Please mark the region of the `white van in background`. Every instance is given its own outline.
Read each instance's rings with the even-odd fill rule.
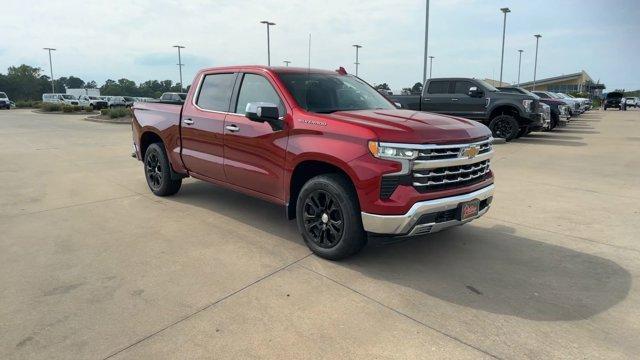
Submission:
[[[74,105],[78,106],[81,104],[75,96],[67,94],[51,93],[46,93],[42,95],[42,103],[51,103],[67,105]],[[88,104],[85,106],[89,106]]]

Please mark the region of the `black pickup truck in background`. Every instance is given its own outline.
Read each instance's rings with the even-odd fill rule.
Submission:
[[[489,127],[496,138],[503,138],[508,141],[532,131],[542,130],[543,126],[543,119],[538,110],[539,100],[535,97],[524,94],[502,92],[485,81],[471,78],[435,78],[427,81],[422,95],[388,95],[395,102],[400,104],[402,108],[457,116],[475,120],[483,123]]]

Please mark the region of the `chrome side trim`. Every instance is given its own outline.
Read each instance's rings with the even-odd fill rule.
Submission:
[[[444,198],[419,202],[415,203],[405,215],[382,215],[363,212],[361,214],[363,226],[366,231],[377,234],[400,235],[407,235],[415,231],[414,226],[421,217],[426,214],[448,210],[456,208],[460,203],[477,199],[482,201],[494,195],[494,186],[493,184],[471,193]],[[441,228],[445,228],[444,224],[452,223],[448,226],[464,223],[459,221],[434,224]],[[483,215],[487,211],[483,211],[474,218],[463,221],[467,222]],[[430,224],[424,224],[425,226]]]

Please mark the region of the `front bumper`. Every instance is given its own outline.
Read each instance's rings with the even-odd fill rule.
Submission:
[[[415,203],[405,215],[382,215],[363,212],[361,214],[364,230],[371,233],[384,235],[411,236],[432,233],[454,226],[460,225],[473,220],[485,214],[488,210],[493,197],[494,186],[493,184],[479,190],[466,194],[419,202]],[[480,200],[481,205],[477,216],[463,221],[451,216],[451,212],[457,209],[459,204],[475,199]]]

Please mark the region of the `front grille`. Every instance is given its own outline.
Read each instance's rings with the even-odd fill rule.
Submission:
[[[419,191],[440,190],[451,187],[455,187],[466,186],[483,180],[489,172],[490,159],[466,165],[443,167],[433,169],[414,171],[413,176],[413,184]]]
[[[438,160],[453,159],[458,158],[467,145],[461,145],[452,147],[446,146],[438,147],[422,150],[419,153],[417,160],[427,161],[432,160]],[[491,142],[487,141],[479,144],[479,154],[483,154],[487,152],[491,151],[492,147]]]

